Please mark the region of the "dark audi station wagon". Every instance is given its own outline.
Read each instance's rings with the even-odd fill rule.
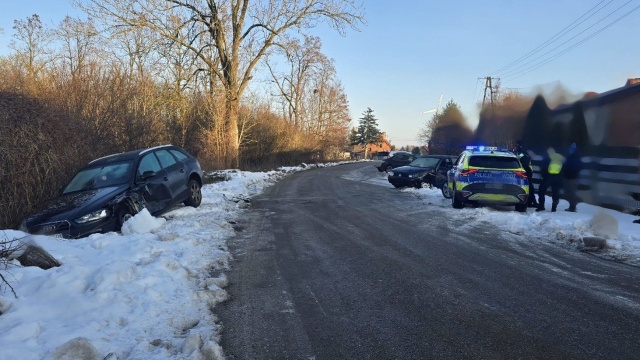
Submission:
[[[157,215],[180,203],[197,208],[202,200],[201,190],[203,174],[198,160],[184,150],[176,146],[165,145],[156,147],[111,155],[94,160],[78,171],[69,183],[64,187],[59,195],[48,202],[45,209],[26,218],[20,226],[20,230],[32,234],[38,234],[68,238],[79,238],[95,233],[103,233],[111,231],[119,231],[125,221],[145,207],[152,214]]]

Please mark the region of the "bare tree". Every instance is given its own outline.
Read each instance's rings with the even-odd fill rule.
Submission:
[[[3,285],[10,289],[14,296],[17,297],[17,295],[15,291],[3,273],[7,271],[10,266],[10,262],[8,259],[9,256],[17,250],[19,246],[19,242],[15,239],[9,239],[4,231],[0,237],[0,293],[2,293]]]
[[[337,78],[333,63],[324,63],[314,80],[314,88],[312,92],[312,98],[309,102],[313,104],[317,102],[317,108],[314,112],[314,118],[309,127],[310,132],[319,143],[321,149],[326,153],[332,153],[335,155],[346,147],[349,141],[349,125],[351,121],[348,100],[341,83]]]
[[[288,64],[287,72],[276,70],[278,64],[270,58],[265,62],[275,84],[278,90],[278,95],[281,99],[285,116],[294,126],[301,126],[303,122],[305,93],[309,91],[309,87],[312,86],[311,80],[318,71],[323,62],[329,62],[321,51],[321,43],[318,37],[305,36],[303,44],[297,37],[282,43],[281,50]]]
[[[323,20],[342,34],[347,27],[356,28],[363,20],[359,0],[286,0],[282,1],[260,0],[92,0],[86,5],[76,0],[76,4],[94,17],[102,20],[116,32],[123,27],[148,28],[168,40],[188,49],[203,63],[203,72],[210,74],[211,84],[218,80],[224,89],[225,100],[224,115],[224,127],[228,152],[227,163],[237,165],[239,161],[239,139],[238,124],[240,100],[258,63],[287,31],[309,29]],[[180,35],[190,29],[196,29],[190,39]],[[174,23],[173,18],[184,19]]]
[[[10,46],[16,53],[18,62],[25,67],[29,79],[33,79],[38,76],[47,63],[45,56],[48,52],[47,48],[50,42],[50,31],[44,27],[38,15],[34,14],[25,20],[14,20],[14,24],[13,28],[15,31]]]
[[[278,92],[277,97],[281,100],[284,116],[296,128],[306,134],[306,144],[314,150],[320,150],[326,153],[336,153],[338,149],[347,146],[350,120],[346,95],[337,77],[333,62],[324,55],[321,50],[322,45],[319,38],[311,36],[304,36],[304,44],[297,38],[292,39],[280,48],[288,66],[286,71],[278,71],[277,68],[284,68],[275,63],[273,56],[268,57],[266,63]]]
[[[90,19],[85,21],[67,16],[62,21],[53,32],[55,39],[60,40],[62,45],[60,52],[61,65],[63,70],[71,75],[71,79],[75,79],[78,75],[78,73],[84,71],[91,59],[95,57],[101,44],[98,33],[93,23]]]

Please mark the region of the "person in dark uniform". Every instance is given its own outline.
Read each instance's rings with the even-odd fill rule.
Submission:
[[[523,144],[521,140],[516,140],[516,146],[514,152],[520,161],[526,173],[529,185],[528,184],[529,189],[528,206],[531,207],[537,207],[538,204],[535,198],[535,188],[533,184],[533,171],[531,167],[531,158],[528,152],[524,149]]]
[[[539,187],[538,200],[538,206],[535,211],[545,211],[545,195],[548,188],[551,187],[552,193],[552,212],[556,211],[559,200],[560,189],[562,185],[562,169],[565,158],[561,154],[557,153],[553,147],[547,148],[547,153],[544,157],[542,167],[541,165],[542,182]]]
[[[569,149],[569,153],[564,163],[562,172],[564,175],[564,194],[566,199],[569,203],[569,208],[564,210],[571,212],[576,212],[576,206],[579,200],[577,195],[578,177],[582,167],[581,158],[575,143],[572,143]]]

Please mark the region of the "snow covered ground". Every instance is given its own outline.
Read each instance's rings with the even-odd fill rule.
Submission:
[[[546,197],[547,211],[537,212],[531,208],[525,213],[517,213],[512,206],[486,206],[475,208],[468,206],[463,209],[452,209],[451,200],[443,197],[440,190],[424,188],[420,189],[406,188],[399,191],[412,193],[428,206],[437,206],[448,210],[448,218],[464,220],[468,225],[477,222],[484,222],[492,224],[503,231],[518,235],[524,235],[529,239],[537,241],[554,242],[566,245],[571,245],[584,250],[590,250],[589,246],[583,244],[582,239],[586,237],[593,237],[606,239],[606,249],[598,253],[602,256],[635,265],[640,265],[640,225],[632,222],[639,217],[584,203],[577,204],[578,212],[574,213],[565,211],[569,206],[567,201],[561,199],[555,212],[550,212],[551,197]],[[383,186],[392,187],[388,182],[384,173],[367,181]]]
[[[0,292],[0,360],[29,359],[186,359],[223,358],[223,351],[219,345],[220,330],[216,324],[215,311],[210,311],[216,304],[226,299],[225,287],[228,282],[224,274],[231,259],[225,241],[235,234],[233,221],[247,206],[247,200],[287,174],[309,168],[300,166],[259,173],[235,171],[224,172],[229,180],[203,186],[203,204],[198,208],[181,207],[157,219],[144,210],[128,222],[122,233],[98,234],[79,240],[63,240],[42,236],[30,236],[15,230],[0,230],[0,240],[20,239],[40,245],[61,262],[62,266],[48,270],[31,267],[21,267],[14,259],[8,269],[0,269],[17,296],[4,284]],[[536,235],[532,241],[556,241],[580,246],[576,239],[593,235],[607,238],[607,254],[640,265],[640,224],[632,224],[633,216],[580,203],[578,213],[563,212],[566,203],[559,204],[561,211],[536,213],[530,210],[525,214],[490,207],[453,209],[437,189],[405,189],[417,197],[422,204],[446,209],[452,217],[472,222],[491,222],[503,230],[518,234],[527,234],[535,227]],[[372,179],[350,179],[391,187],[381,172]]]

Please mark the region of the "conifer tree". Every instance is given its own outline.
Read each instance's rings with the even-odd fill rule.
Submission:
[[[365,154],[364,155],[366,159],[368,156],[369,145],[380,142],[382,134],[378,127],[377,120],[373,114],[373,110],[367,107],[367,111],[363,112],[363,117],[359,119],[359,123],[357,128],[353,129],[350,138],[352,145],[360,145],[364,147]]]

